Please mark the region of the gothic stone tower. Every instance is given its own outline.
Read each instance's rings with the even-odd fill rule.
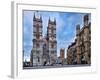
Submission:
[[[65,55],[65,49],[61,48],[60,51],[60,55],[62,62],[63,63],[64,63]]]
[[[52,65],[56,63],[57,57],[57,47],[56,34],[56,20],[52,21],[49,19],[48,23],[47,32],[47,38],[48,46],[49,60],[49,64]]]
[[[33,22],[33,47],[31,53],[31,58],[32,56],[31,62],[33,63],[33,67],[35,65],[43,65],[42,58],[43,53],[43,49],[42,42],[43,44],[42,39],[42,31],[43,33],[42,28],[42,19],[40,15],[40,18],[36,18],[34,13]]]
[[[90,46],[91,48],[91,41],[90,43],[91,39],[91,35],[90,30],[91,32],[90,28],[91,26],[89,22],[89,18],[88,14],[84,16],[84,41],[85,51],[84,49],[85,53],[84,52],[85,61],[88,65],[89,64],[91,63],[91,58],[90,60],[91,56],[90,58],[91,51]]]
[[[77,39],[76,46],[76,50],[77,52],[76,51],[77,59],[77,64],[81,64],[81,54],[80,41],[80,25],[77,25],[76,28],[76,35]]]
[[[91,62],[91,29],[90,31],[91,26],[89,22],[89,18],[88,14],[86,14],[83,19],[84,24],[81,30],[80,29],[80,25],[77,25],[76,28],[76,39],[77,37],[76,46],[76,50],[77,60],[77,64],[81,64],[84,60],[84,64],[90,64]]]

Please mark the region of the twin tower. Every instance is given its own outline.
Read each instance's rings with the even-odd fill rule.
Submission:
[[[43,21],[41,15],[39,18],[35,16],[35,15],[34,13],[33,22],[33,41],[32,39],[33,43],[33,47],[31,51],[31,60],[30,60],[33,66],[46,65],[52,65],[56,63],[57,59],[57,47],[56,32],[56,20],[52,21],[49,19],[48,21],[47,32],[45,38],[43,35],[43,23],[42,25]]]

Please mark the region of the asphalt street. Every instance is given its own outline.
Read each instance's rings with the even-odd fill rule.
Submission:
[[[73,67],[90,67],[92,65],[88,64],[82,64],[78,65],[60,65],[48,66],[39,66],[29,67],[25,67],[22,69],[39,69],[52,68],[60,68]]]

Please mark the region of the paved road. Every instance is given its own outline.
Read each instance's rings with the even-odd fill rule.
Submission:
[[[49,66],[40,66],[28,67],[24,67],[24,69],[39,69],[52,68],[58,68],[71,67],[80,67],[91,66],[88,64],[82,64],[78,65],[61,65]]]

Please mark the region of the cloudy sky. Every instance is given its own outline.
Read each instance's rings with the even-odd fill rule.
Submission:
[[[30,55],[32,47],[32,43],[33,35],[32,37],[33,32],[32,34],[33,30],[33,17],[35,13],[36,17],[38,17],[42,16],[42,18],[43,24],[42,22],[43,28],[43,36],[45,35],[47,31],[48,21],[49,17],[53,22],[55,18],[56,20],[56,24],[57,32],[56,30],[57,36],[57,55],[59,56],[60,47],[61,48],[65,48],[66,51],[67,48],[69,44],[70,46],[71,42],[74,42],[76,33],[76,25],[79,24],[80,24],[80,27],[84,26],[83,25],[83,16],[87,13],[83,13],[67,12],[57,12],[41,11],[34,11],[24,10],[23,13],[23,36],[24,34],[23,40],[24,46],[23,44],[24,54],[24,59],[29,59],[30,57]],[[90,14],[89,15],[90,17]]]

